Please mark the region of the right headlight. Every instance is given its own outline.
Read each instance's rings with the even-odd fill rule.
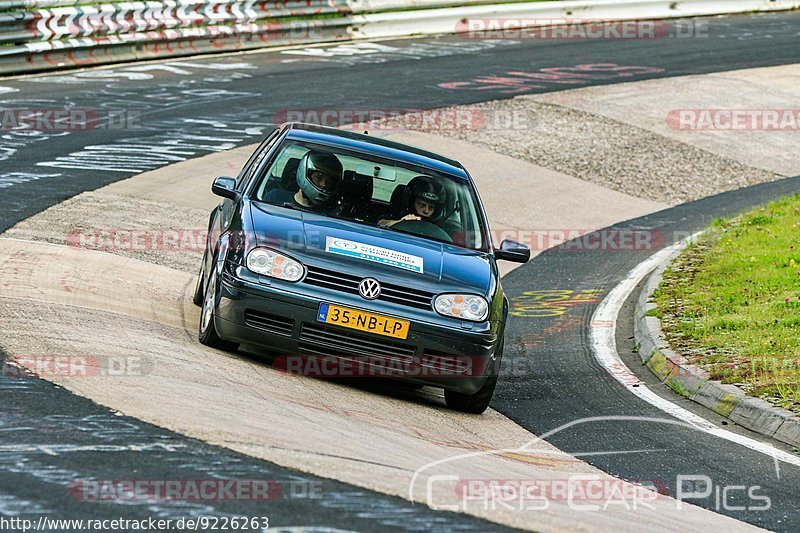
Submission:
[[[436,297],[434,304],[435,310],[440,314],[444,316],[458,318],[463,320],[480,322],[487,318],[489,307],[486,299],[478,295],[460,294],[443,294]]]
[[[289,257],[267,248],[256,248],[249,252],[246,261],[247,268],[255,273],[288,281],[293,282],[299,281],[303,276],[305,272],[304,266],[297,261]]]

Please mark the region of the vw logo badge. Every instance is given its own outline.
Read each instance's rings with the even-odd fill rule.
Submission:
[[[381,292],[381,288],[380,284],[376,279],[372,278],[365,278],[360,282],[358,287],[359,293],[364,299],[371,300],[378,298]]]

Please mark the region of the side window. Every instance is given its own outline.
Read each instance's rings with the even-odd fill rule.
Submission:
[[[462,229],[466,238],[466,245],[473,249],[483,249],[485,246],[480,218],[476,209],[478,204],[475,199],[469,199],[470,191],[465,187],[459,191],[458,207],[459,225]]]
[[[237,190],[241,190],[242,186],[250,180],[269,151],[278,137],[279,130],[275,129],[261,144],[250,158],[237,179],[236,186]]]
[[[258,179],[260,180],[258,186],[254,189],[255,197],[261,200],[266,197],[267,193],[274,188],[281,188],[294,191],[296,190],[296,177],[297,164],[304,154],[309,151],[309,148],[298,144],[286,144],[274,159],[270,166]],[[289,164],[293,161],[293,165]]]
[[[268,177],[278,178],[282,178],[285,171],[287,170],[286,167],[289,162],[294,159],[300,159],[310,149],[299,145],[288,145],[279,155],[271,167]],[[294,167],[296,171],[296,164]]]

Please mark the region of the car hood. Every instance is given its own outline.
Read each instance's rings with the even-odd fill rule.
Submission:
[[[434,241],[395,231],[298,210],[252,202],[250,211],[252,223],[258,245],[285,250],[289,255],[307,264],[363,276],[371,275],[381,279],[403,283],[414,283],[416,287],[428,286],[433,293],[452,289],[488,295],[493,271],[488,254]]]

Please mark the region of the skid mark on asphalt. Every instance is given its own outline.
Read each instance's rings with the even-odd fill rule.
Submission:
[[[561,67],[543,68],[536,71],[507,71],[499,75],[489,75],[479,76],[467,81],[456,81],[440,83],[438,87],[449,90],[488,91],[496,90],[503,94],[517,94],[550,88],[561,85],[584,85],[601,81],[623,79],[651,74],[658,74],[663,73],[664,69],[658,67],[636,66],[622,66],[612,63],[603,63],[599,64],[584,64],[573,67]]]
[[[510,315],[518,317],[535,318],[558,317],[564,315],[568,310],[577,306],[598,302],[603,289],[584,289],[579,291],[562,289],[549,289],[545,290],[539,290],[525,291],[511,300]]]
[[[300,49],[282,51],[281,55],[299,56],[304,59],[329,63],[335,63],[349,66],[359,64],[379,64],[399,60],[420,60],[439,57],[446,57],[468,53],[485,51],[504,46],[517,45],[518,41],[497,39],[468,43],[462,41],[453,43],[443,42],[419,42],[409,41],[403,42],[401,46],[392,46],[384,43],[372,42],[361,42],[344,44],[330,47],[311,47]],[[298,59],[285,59],[281,62],[289,63],[298,61]]]

